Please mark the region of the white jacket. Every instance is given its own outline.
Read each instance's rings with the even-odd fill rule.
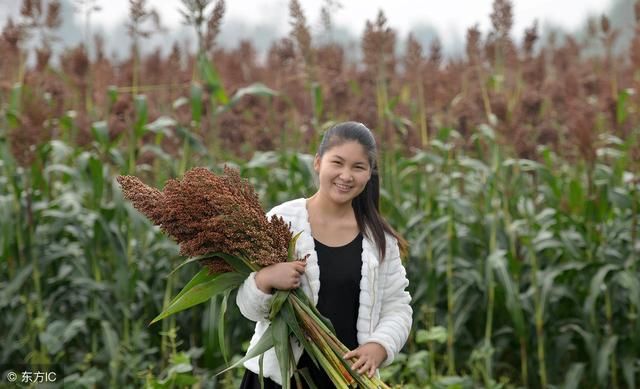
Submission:
[[[397,241],[392,236],[387,235],[384,261],[379,262],[379,253],[374,242],[365,236],[363,238],[362,262],[357,329],[357,338],[360,345],[370,342],[376,342],[383,346],[388,356],[381,366],[389,365],[407,340],[412,323],[411,295],[405,290],[408,285],[405,268],[401,263]],[[274,214],[283,217],[286,223],[290,221],[293,234],[303,231],[296,242],[296,253],[299,259],[308,254],[305,274],[302,278],[301,287],[307,296],[312,296],[313,303],[317,304],[320,286],[318,260],[310,227],[306,205],[306,199],[300,197],[277,206],[267,213],[268,217]],[[273,295],[262,292],[255,284],[255,273],[251,273],[238,290],[236,302],[242,314],[249,319],[256,322],[255,331],[248,348],[252,349],[265,332],[270,324],[268,320],[269,308]],[[263,375],[282,385],[282,379],[275,351],[273,347],[264,354],[263,365]],[[245,361],[244,366],[255,373],[259,373],[259,357]],[[304,350],[295,342],[290,342],[297,362]]]

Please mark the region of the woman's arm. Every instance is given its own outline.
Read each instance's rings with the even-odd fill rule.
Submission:
[[[263,292],[257,285],[255,279],[257,272],[252,272],[239,288],[236,299],[236,303],[241,313],[248,319],[256,322],[259,321],[263,321],[268,319],[270,305],[273,295]]]
[[[389,365],[404,345],[408,338],[412,323],[411,295],[406,290],[409,282],[406,276],[406,271],[400,259],[398,244],[393,239],[393,244],[388,246],[385,261],[389,261],[380,270],[385,272],[385,282],[382,295],[380,319],[373,332],[366,342],[378,342],[385,350],[387,354],[385,361],[379,367],[383,367]]]

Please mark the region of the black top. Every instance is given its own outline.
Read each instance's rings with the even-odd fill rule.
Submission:
[[[356,322],[358,317],[360,286],[362,262],[362,235],[360,232],[354,240],[343,246],[334,247],[325,245],[314,239],[315,247],[318,257],[318,263],[320,275],[320,287],[317,305],[319,312],[330,320],[334,327],[338,338],[351,350],[358,347]],[[298,368],[307,368],[314,382],[318,388],[332,388],[332,383],[326,374],[315,366],[305,351],[298,363]],[[241,388],[260,389],[258,375],[246,369]],[[281,388],[281,386],[266,377],[264,381],[265,389]],[[292,376],[292,387],[295,387],[295,381]]]

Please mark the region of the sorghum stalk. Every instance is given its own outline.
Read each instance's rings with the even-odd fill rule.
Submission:
[[[453,316],[454,310],[453,272],[454,262],[455,238],[455,224],[453,207],[451,203],[453,198],[453,183],[449,181],[449,196],[447,210],[448,215],[447,232],[448,247],[446,273],[447,287],[447,358],[448,374],[455,375],[455,362],[454,339],[454,320]],[[449,163],[451,162],[452,152],[448,150],[447,154],[446,169],[448,174],[450,169]]]
[[[537,350],[539,365],[538,371],[540,378],[541,387],[546,389],[547,385],[546,362],[545,357],[544,334],[543,312],[543,308],[540,296],[540,289],[538,283],[538,266],[536,254],[529,238],[527,243],[531,266],[533,287],[534,287],[535,326],[536,330]]]
[[[605,310],[608,326],[608,331],[609,335],[613,335],[614,322],[613,324],[611,297],[609,288],[604,292],[605,300]],[[617,370],[616,353],[611,353],[610,357],[611,373],[611,382],[612,388],[618,388]]]

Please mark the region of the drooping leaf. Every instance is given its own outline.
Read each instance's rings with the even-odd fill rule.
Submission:
[[[223,273],[213,279],[200,283],[192,287],[170,304],[163,312],[153,319],[150,325],[171,315],[204,302],[208,300],[212,297],[231,289],[236,288],[247,278],[241,274],[235,273]]]

